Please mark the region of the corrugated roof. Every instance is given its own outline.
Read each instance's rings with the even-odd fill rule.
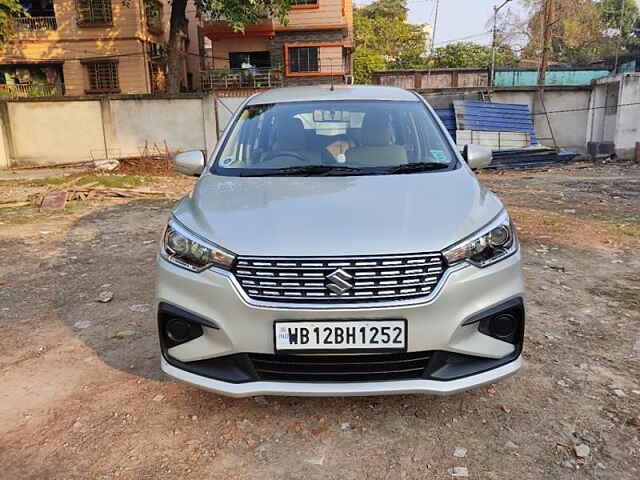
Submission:
[[[454,106],[456,122],[458,130],[488,131],[497,132],[527,132],[531,134],[531,144],[537,144],[537,140],[532,117],[528,105],[494,103],[478,101],[454,101]]]

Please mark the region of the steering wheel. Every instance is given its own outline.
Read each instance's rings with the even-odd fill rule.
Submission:
[[[309,160],[301,154],[295,152],[289,151],[275,151],[268,154],[263,158],[262,163],[268,162],[278,157],[289,157],[294,158],[304,163],[309,163]]]

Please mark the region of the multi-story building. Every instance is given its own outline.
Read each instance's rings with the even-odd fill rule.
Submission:
[[[108,93],[143,94],[162,90],[164,85],[170,9],[170,0],[30,0],[22,2],[31,16],[17,19],[14,36],[0,51],[0,95],[20,96],[101,94]],[[197,35],[199,24],[195,7],[189,2],[187,16],[179,46],[183,57],[183,83],[185,90],[197,87],[198,72],[200,68],[200,42]],[[190,61],[191,56],[198,58],[197,62]],[[190,40],[189,32],[197,36]]]
[[[206,62],[211,68],[203,73],[202,87],[212,89],[237,88],[260,88],[283,85],[298,85],[348,81],[351,74],[351,54],[353,38],[353,13],[352,0],[293,0],[287,23],[283,24],[272,18],[266,18],[258,24],[246,26],[244,32],[235,32],[225,21],[205,22],[201,33],[212,42],[205,50],[210,57]]]

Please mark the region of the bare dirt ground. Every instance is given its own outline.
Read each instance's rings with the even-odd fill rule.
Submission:
[[[0,210],[0,479],[206,478],[267,479],[450,479],[454,473],[474,479],[639,479],[640,471],[640,167],[626,164],[563,168],[542,172],[481,173],[481,180],[500,195],[509,208],[520,232],[529,294],[525,366],[517,375],[493,385],[451,397],[405,396],[350,398],[224,398],[169,380],[161,374],[152,308],[155,257],[159,233],[176,198],[190,188],[190,180],[178,177],[146,180],[152,188],[171,192],[173,199],[80,202],[59,213],[40,213],[30,207]],[[0,191],[27,195],[29,187],[0,183]],[[105,304],[96,301],[102,291],[113,291],[114,299]]]

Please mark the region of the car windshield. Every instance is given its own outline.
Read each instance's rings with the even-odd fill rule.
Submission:
[[[214,172],[220,175],[257,176],[268,175],[356,175],[410,173],[455,168],[456,157],[449,143],[430,111],[421,102],[395,101],[311,101],[253,105],[245,107],[236,121],[213,167]]]

